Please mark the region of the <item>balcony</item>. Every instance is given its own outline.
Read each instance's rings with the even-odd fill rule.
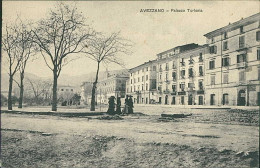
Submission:
[[[186,93],[183,89],[182,91],[180,91],[179,90],[178,95],[186,95]]]
[[[204,76],[203,72],[199,72],[199,76]]]
[[[141,91],[137,91],[134,93],[138,94],[141,94]]]
[[[237,63],[237,68],[246,68],[247,66],[247,62],[239,62],[241,63]]]
[[[187,89],[189,90],[187,91],[191,91],[190,92],[195,90],[193,89],[195,88],[191,87]]]
[[[176,91],[172,91],[171,94],[172,95],[177,95],[177,92]]]

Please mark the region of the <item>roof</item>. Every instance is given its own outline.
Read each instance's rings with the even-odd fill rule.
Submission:
[[[137,66],[130,69],[128,70],[131,71],[135,69],[137,69],[143,67],[144,67],[149,64],[151,64],[157,61],[156,59],[154,60],[149,60],[148,62],[144,62],[143,64]]]
[[[260,13],[258,13],[253,15],[243,19],[243,18],[240,20],[236,22],[235,22],[223,27],[210,32],[204,35],[205,37],[209,38],[219,35],[224,32],[229,31],[235,30],[236,29],[240,27],[240,26],[244,26],[255,22],[260,20]]]
[[[185,51],[199,47],[199,45],[194,43],[189,43],[191,44],[188,44],[177,46],[168,50],[162,52],[157,54],[157,55],[161,55],[175,50],[178,48],[180,48],[181,52],[184,51]]]

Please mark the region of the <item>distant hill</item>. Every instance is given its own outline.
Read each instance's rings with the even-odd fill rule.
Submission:
[[[65,74],[61,74],[58,80],[58,85],[66,85],[73,86],[79,89],[81,84],[86,81],[93,82],[95,78],[96,73],[95,72],[91,72],[91,73],[75,76],[70,76]],[[7,91],[8,89],[9,78],[8,74],[1,73],[1,90],[3,91]],[[45,81],[46,80],[51,80],[52,82],[52,77],[40,77],[34,74],[30,73],[26,73],[25,79],[26,78],[28,78],[34,80],[41,80]],[[109,71],[109,75],[116,74],[124,72],[122,73],[127,73],[127,70],[116,70],[112,71]],[[103,71],[102,70],[99,74],[99,79],[103,79],[107,77],[107,72]],[[15,88],[17,88],[17,84],[15,82],[13,86]],[[18,78],[18,73],[16,76],[17,80]]]

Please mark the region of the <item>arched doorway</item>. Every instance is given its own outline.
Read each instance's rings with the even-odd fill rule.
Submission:
[[[240,90],[238,93],[238,98],[237,105],[240,106],[245,106],[246,104],[246,95],[245,90]]]

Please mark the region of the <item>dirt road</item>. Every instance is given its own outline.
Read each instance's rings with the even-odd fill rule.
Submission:
[[[207,123],[198,123],[194,120],[188,118],[165,122],[158,122],[159,116],[140,115],[128,116],[123,116],[123,120],[99,120],[94,117],[90,118],[69,118],[53,116],[49,116],[6,114],[2,114],[2,149],[3,167],[31,167],[35,165],[38,167],[258,167],[259,163],[258,157],[259,153],[259,127],[255,126],[235,125]]]

